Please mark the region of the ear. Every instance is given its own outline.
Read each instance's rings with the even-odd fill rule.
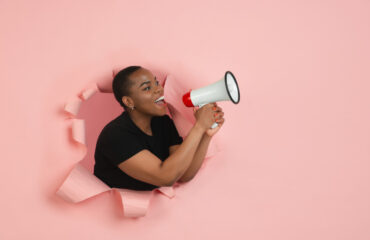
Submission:
[[[123,102],[125,106],[126,104],[126,108],[127,107],[133,104],[133,100],[129,97],[127,96],[123,96],[122,98],[122,102]]]

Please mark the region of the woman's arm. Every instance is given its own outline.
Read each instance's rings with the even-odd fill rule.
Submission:
[[[194,177],[202,165],[209,146],[211,139],[219,130],[223,124],[224,124],[225,120],[223,117],[224,113],[223,114],[222,108],[218,107],[216,103],[214,109],[218,113],[214,116],[217,116],[216,121],[219,125],[215,128],[211,129],[211,128],[206,130],[198,147],[194,156],[194,158],[190,166],[184,174],[179,180],[181,182],[185,182],[189,181],[194,178]]]
[[[187,169],[188,169],[194,158],[195,153],[202,138],[204,134],[205,130],[202,126],[196,123],[190,131],[182,143],[173,154],[172,154],[165,160],[161,164],[161,168],[163,173],[170,174],[169,178],[171,179],[172,184],[176,182],[181,176],[183,176]]]
[[[181,182],[186,182],[191,180],[196,174],[202,165],[204,159],[212,137],[208,136],[207,134],[203,134],[203,136],[195,153],[192,161],[191,164],[184,174],[181,177],[178,181]]]

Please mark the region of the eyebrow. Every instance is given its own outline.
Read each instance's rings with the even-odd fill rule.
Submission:
[[[145,84],[149,84],[150,82],[151,81],[148,81],[141,83],[139,87],[139,88]],[[157,80],[156,76],[155,75],[155,80]]]

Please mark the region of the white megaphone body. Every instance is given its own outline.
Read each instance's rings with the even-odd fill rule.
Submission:
[[[226,71],[226,72],[222,79],[210,85],[194,90],[192,90],[183,95],[183,103],[188,107],[193,107],[197,106],[202,107],[209,103],[223,101],[231,101],[235,104],[238,104],[240,100],[240,93],[238,85],[235,77],[230,71]],[[212,125],[212,129],[218,126],[216,122]]]

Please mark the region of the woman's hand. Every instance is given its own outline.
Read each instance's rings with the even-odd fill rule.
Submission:
[[[222,126],[225,121],[224,117],[223,119],[224,113],[221,108],[217,106],[217,103],[211,103],[206,105],[201,108],[200,112],[204,112],[207,110],[202,110],[202,108],[207,107],[208,109],[208,115],[204,115],[204,116],[208,116],[208,121],[210,125],[206,127],[205,134],[210,137],[214,136],[219,130]],[[199,109],[193,108],[194,114],[196,116],[197,120],[200,119],[199,113],[196,112],[200,110]],[[215,122],[218,123],[218,126],[212,129],[210,128]]]

